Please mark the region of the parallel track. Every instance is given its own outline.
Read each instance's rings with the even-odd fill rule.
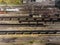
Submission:
[[[5,20],[9,21],[14,20],[24,22],[30,22],[28,21],[33,22],[60,22],[60,18],[39,18],[27,17],[21,17],[17,16],[19,17],[0,17],[0,20],[4,21]]]
[[[31,30],[27,31],[26,30],[24,31],[15,31],[11,30],[13,31],[0,31],[0,35],[12,34],[60,34],[60,30],[37,30],[29,31]]]
[[[60,18],[54,19],[56,18],[50,18],[46,20],[43,18],[36,18],[24,17],[0,17],[0,22],[3,21],[8,21],[6,23],[4,22],[0,23],[0,25],[14,25],[27,26],[46,26],[47,22],[52,22],[52,24],[56,22],[60,22]],[[12,22],[13,21],[17,21],[17,23]],[[11,22],[9,22],[10,20]],[[7,23],[8,22],[10,23]],[[23,24],[23,22],[24,22],[24,23]],[[28,23],[25,23],[26,22]]]

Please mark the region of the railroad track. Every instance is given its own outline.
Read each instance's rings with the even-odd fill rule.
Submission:
[[[0,17],[0,25],[14,25],[27,26],[47,26],[47,22],[52,22],[53,25],[55,22],[60,22],[60,18],[55,18],[57,19],[53,18],[46,19],[42,18],[37,18],[25,17]]]
[[[13,31],[0,31],[0,35],[11,34],[60,34],[60,30],[37,30],[29,31],[31,30],[27,31],[26,30],[24,31],[15,31],[11,30]]]
[[[36,18],[25,16],[27,17],[23,16],[16,16],[18,17],[15,16],[13,17],[0,17],[0,21],[1,20],[5,21],[4,20],[10,21],[13,20],[17,21],[15,20],[19,21],[23,21],[24,22],[28,21],[32,22],[30,21],[34,22],[37,21],[37,22],[41,21],[39,22],[46,22],[44,21],[49,22],[53,21],[52,22],[54,21],[55,22],[60,22],[60,18]]]
[[[4,25],[9,26],[7,25],[13,26],[11,25],[18,26],[33,26],[31,27],[38,26],[43,26],[43,27],[50,25],[50,24],[47,25],[47,22],[52,22],[53,25],[55,22],[60,22],[60,17],[56,16],[58,17],[55,16],[54,18],[54,15],[49,17],[50,18],[46,17],[43,17],[45,16],[39,17],[37,18],[32,15],[33,16],[31,16],[27,14],[27,16],[25,13],[25,16],[19,15],[16,16],[16,15],[17,14],[13,15],[8,14],[10,15],[6,14],[4,15],[0,15],[0,27],[2,25],[6,26]],[[5,15],[6,15],[6,16],[5,17]]]

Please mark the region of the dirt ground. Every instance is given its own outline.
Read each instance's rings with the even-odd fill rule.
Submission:
[[[47,45],[45,44],[51,42],[54,43],[59,43],[60,41],[60,35],[32,35],[34,34],[28,35],[23,35],[25,34],[21,35],[0,35],[0,45]]]

